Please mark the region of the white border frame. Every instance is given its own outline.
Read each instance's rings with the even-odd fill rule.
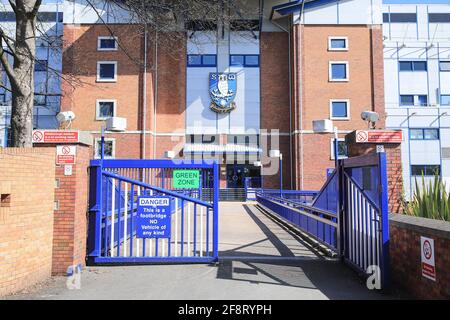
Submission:
[[[329,82],[348,82],[349,80],[350,75],[349,66],[349,62],[347,61],[329,61]],[[334,65],[335,64],[345,64],[346,66],[346,78],[344,79],[333,79],[332,76],[332,65]]]
[[[96,81],[99,82],[117,82],[117,76],[118,62],[116,61],[97,61],[97,74]],[[114,77],[113,79],[101,79],[100,76],[100,65],[102,64],[112,64],[115,66]]]
[[[328,39],[328,51],[348,51],[349,49],[348,37],[344,36],[329,36]],[[345,40],[346,47],[344,48],[332,48],[331,44],[332,40]]]
[[[97,50],[100,51],[117,51],[118,49],[118,37],[116,36],[98,36],[97,41]],[[101,48],[101,40],[110,40],[113,39],[115,40],[115,47],[113,48]]]
[[[330,99],[329,106],[329,112],[330,120],[343,121],[350,120],[350,100],[348,99]],[[333,117],[332,113],[333,109],[332,106],[333,102],[345,102],[347,105],[347,117]]]
[[[115,158],[116,144],[116,139],[114,138],[106,138],[105,136],[105,142],[112,141],[112,156],[106,156],[105,154],[105,159],[113,159]],[[100,159],[101,157],[101,155],[97,155],[97,153],[101,150],[98,150],[98,144],[101,140],[101,138],[95,138],[94,144],[95,142],[94,149],[94,158],[96,159]]]
[[[99,116],[100,107],[100,103],[103,102],[113,102],[113,116],[111,117],[115,117],[117,114],[116,115],[117,107],[117,100],[115,99],[97,99],[96,102],[96,109],[95,120],[98,121],[103,121],[109,118],[110,117],[103,117]]]
[[[330,141],[330,158],[331,160],[335,160],[334,153],[334,138],[331,138]],[[346,159],[349,157],[347,156],[339,156],[338,154],[338,159]],[[346,141],[345,138],[338,138],[339,143],[340,142],[344,142]]]

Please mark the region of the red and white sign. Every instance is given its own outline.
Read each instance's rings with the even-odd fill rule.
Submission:
[[[75,164],[76,156],[76,146],[65,145],[59,146],[61,145],[57,146],[56,164]]]
[[[421,262],[422,276],[431,280],[436,281],[435,256],[434,245],[434,240],[430,238],[422,237],[421,235]]]
[[[32,142],[35,143],[79,143],[79,131],[69,131],[47,130],[34,130],[32,136]]]
[[[402,131],[382,130],[356,130],[356,142],[359,143],[402,143],[403,139]]]

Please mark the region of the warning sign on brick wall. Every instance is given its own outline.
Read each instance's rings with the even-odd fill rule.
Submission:
[[[68,145],[58,145],[57,147],[56,164],[75,164],[76,158],[76,146]]]

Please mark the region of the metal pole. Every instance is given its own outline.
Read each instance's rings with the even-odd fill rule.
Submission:
[[[282,156],[281,152],[279,157],[280,161],[280,197],[283,197],[283,171],[282,160]]]
[[[104,148],[105,150],[104,145],[105,141],[104,132],[104,127],[102,124],[101,133],[101,159],[103,164],[104,156]]]
[[[339,144],[338,137],[338,131],[337,127],[334,127],[334,149],[335,167],[337,170],[338,166],[338,142]]]

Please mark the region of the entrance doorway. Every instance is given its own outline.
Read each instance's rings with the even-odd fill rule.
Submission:
[[[227,188],[245,188],[245,178],[250,177],[260,177],[260,168],[252,165],[246,164],[227,164]]]

